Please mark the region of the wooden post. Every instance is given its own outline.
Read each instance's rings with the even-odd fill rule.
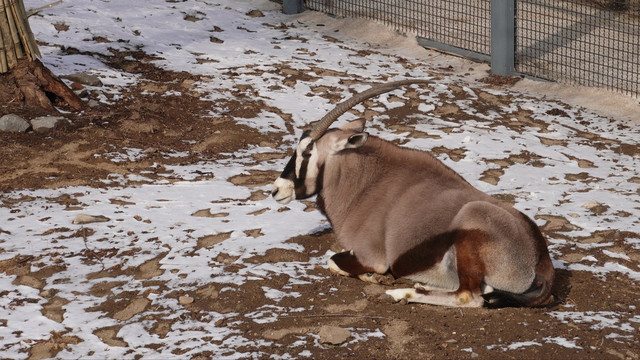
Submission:
[[[30,62],[34,60],[41,55],[32,32],[28,23],[26,12],[22,0],[0,0],[0,73],[5,73],[17,66],[18,60],[27,57]]]
[[[5,49],[5,45],[1,32],[0,34],[0,75],[1,73],[5,73],[8,71],[7,54],[6,50]]]
[[[28,22],[28,17],[24,7],[23,0],[0,0],[0,81],[5,81],[9,84],[14,84],[15,88],[21,95],[19,99],[13,99],[32,106],[38,106],[53,111],[57,111],[49,99],[50,95],[60,98],[76,110],[82,110],[84,105],[81,99],[37,59],[41,55],[36,41]]]

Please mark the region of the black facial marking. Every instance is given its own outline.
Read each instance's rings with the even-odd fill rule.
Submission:
[[[296,198],[303,198],[308,197],[307,192],[305,181],[308,168],[308,164],[309,162],[308,158],[304,158],[300,165],[299,175],[294,181],[294,186],[296,194]]]
[[[307,194],[307,190],[305,182],[309,165],[309,161],[311,157],[314,144],[313,140],[307,144],[305,149],[299,154],[295,151],[282,172],[280,178],[292,181],[294,185],[294,189],[297,199],[308,198],[314,194]],[[296,172],[297,155],[301,156],[302,160],[300,163],[300,167],[297,176]],[[309,135],[310,131],[308,130],[301,135],[300,141],[310,136]]]
[[[293,181],[295,181],[295,176],[296,156],[297,154],[294,152],[293,156],[292,156],[282,172],[280,176],[281,178]]]

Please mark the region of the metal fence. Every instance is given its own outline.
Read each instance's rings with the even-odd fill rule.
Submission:
[[[612,90],[628,93],[638,97],[640,93],[640,1],[636,0],[562,1],[552,0],[517,0],[516,34],[517,38],[515,54],[515,71],[532,76],[572,84],[603,87]]]
[[[305,7],[337,16],[366,18],[379,21],[390,26],[400,32],[416,34],[424,46],[440,46],[445,45],[447,50],[459,52],[465,52],[467,56],[489,59],[490,49],[490,0],[482,0],[436,1],[406,0],[305,0]]]
[[[285,11],[293,4],[337,16],[367,18],[385,23],[400,32],[416,34],[420,44],[472,58],[491,61],[493,71],[501,75],[519,74],[571,84],[602,87],[634,96],[640,96],[640,0],[503,0],[499,1],[479,0],[284,0]]]

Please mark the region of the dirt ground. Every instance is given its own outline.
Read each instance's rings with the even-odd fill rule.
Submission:
[[[208,299],[185,304],[192,318],[206,317],[208,312],[237,313],[237,319],[227,318],[225,322],[237,327],[247,338],[270,340],[277,345],[259,351],[296,357],[306,350],[312,359],[451,359],[455,358],[584,359],[638,359],[640,355],[640,323],[629,320],[638,314],[640,291],[636,283],[624,276],[597,277],[588,272],[559,270],[553,292],[557,301],[549,308],[454,309],[412,304],[391,304],[380,297],[386,287],[329,274],[326,268],[318,266],[315,271],[325,279],[309,284],[293,285],[292,291],[300,293],[300,297],[283,297],[278,306],[304,310],[279,317],[276,321],[262,324],[245,320],[245,314],[273,301],[265,297],[260,287],[279,288],[290,280],[285,276],[248,281],[237,292],[219,292],[219,287],[205,286],[194,292],[175,291],[176,295]],[[264,135],[252,128],[236,124],[235,118],[252,117],[266,105],[251,98],[251,89],[236,89],[234,94],[242,103],[216,104],[229,110],[214,117],[204,116],[213,105],[208,101],[201,101],[197,92],[190,90],[190,85],[200,78],[189,74],[165,71],[151,65],[142,53],[117,53],[101,59],[111,67],[140,75],[141,81],[127,89],[123,97],[109,105],[100,104],[81,113],[72,112],[64,115],[71,120],[49,133],[0,133],[0,191],[78,186],[109,187],[103,180],[111,174],[166,174],[164,166],[221,160],[251,144],[281,145],[281,134]],[[104,278],[103,286],[94,287],[95,295],[107,295],[107,301],[97,309],[116,319],[128,319],[148,306],[146,298],[137,303],[137,293],[125,302],[126,293],[110,296],[110,288],[117,285],[118,274],[133,274],[150,286],[167,287],[154,282],[154,274],[165,272],[159,265],[160,257],[134,269],[111,268],[88,277]],[[249,260],[255,263],[310,260],[311,254],[322,254],[335,245],[334,235],[328,230],[317,234],[298,237],[288,240],[304,246],[305,252],[274,250]],[[634,329],[623,336],[611,335],[614,330],[595,321],[563,321],[548,314],[557,309],[597,313],[606,308],[624,315],[613,322],[627,322]],[[38,257],[24,256],[0,263],[0,271],[17,277],[16,284],[25,284],[41,289],[55,269],[30,273],[30,265],[38,263]],[[382,331],[378,336],[371,336],[347,346],[317,344],[317,336],[324,325],[358,329],[360,333]],[[62,333],[52,337],[51,341],[32,343],[28,351],[31,359],[62,356],[66,347],[82,340]],[[106,154],[125,147],[149,149],[143,158],[112,163]],[[42,312],[49,318],[62,318],[65,301],[50,293],[40,293],[50,300]],[[0,115],[14,113],[29,119],[43,112],[16,103],[0,104]],[[128,346],[117,334],[119,327],[111,327],[95,334],[110,346]],[[170,329],[172,320],[157,318],[149,332],[162,339]],[[266,185],[274,174],[258,174],[242,181]],[[558,337],[576,341],[573,347],[555,343]],[[167,157],[161,155],[175,151],[188,153],[187,157]],[[171,97],[159,95],[172,90],[180,91],[183,96]],[[546,339],[544,344],[525,344],[530,339]],[[203,239],[203,247],[222,239]],[[114,255],[85,253],[86,258]],[[208,358],[213,354],[203,351],[198,358]],[[494,86],[509,86],[509,82],[499,81]],[[226,270],[233,271],[234,264],[230,260]],[[292,345],[307,338],[307,345]],[[269,194],[257,192],[255,196],[264,198]],[[558,228],[543,229],[547,235]],[[389,123],[390,128],[408,125]],[[197,144],[185,142],[185,138],[196,140]],[[235,349],[249,353],[256,349]],[[197,177],[205,179],[210,175],[203,173]],[[506,348],[523,341],[520,347]],[[273,157],[285,156],[274,151]]]

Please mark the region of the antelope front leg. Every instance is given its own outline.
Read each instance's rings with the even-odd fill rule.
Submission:
[[[365,266],[361,264],[353,253],[353,251],[346,251],[334,254],[329,260],[328,265],[330,270],[335,273],[343,276],[356,277],[363,281],[376,284],[380,283],[380,275],[375,273],[374,269]]]
[[[405,300],[410,303],[422,303],[442,306],[455,307],[482,307],[484,302],[483,298],[478,294],[474,295],[471,291],[466,290],[455,292],[433,291],[425,291],[420,289],[410,288],[406,288],[402,289],[397,289],[387,290],[386,294],[392,298],[396,302],[403,300]]]

